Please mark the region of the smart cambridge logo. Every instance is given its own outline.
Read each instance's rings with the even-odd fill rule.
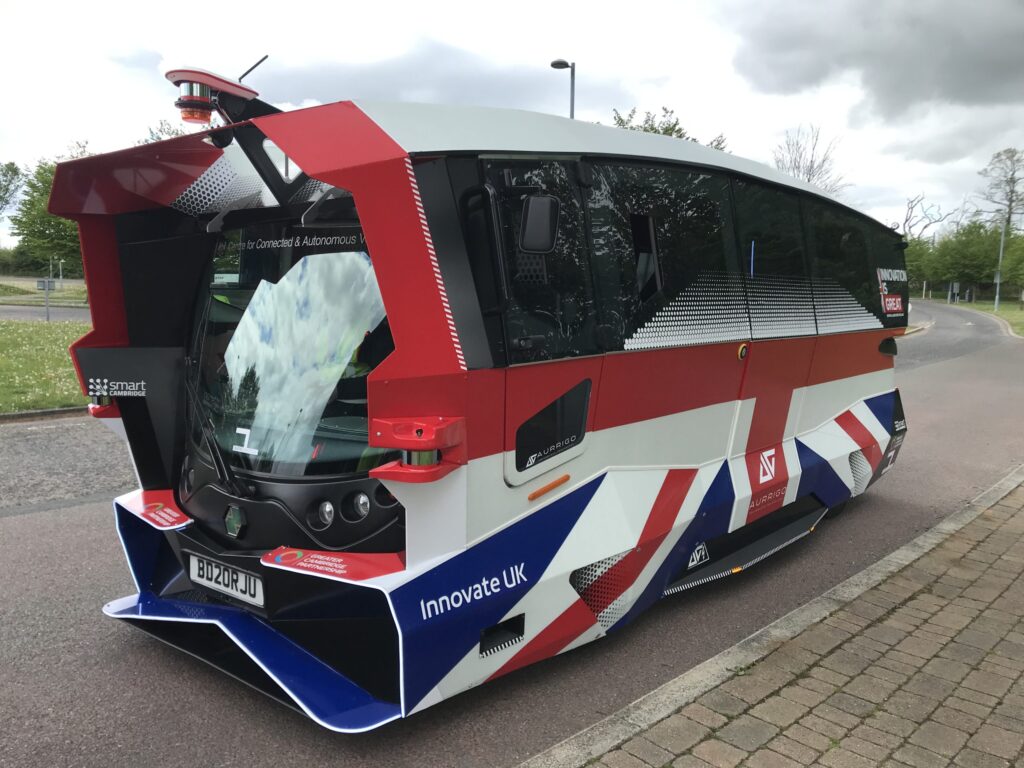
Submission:
[[[87,394],[91,397],[146,397],[146,384],[145,380],[137,381],[127,381],[111,380],[107,378],[89,377],[87,384]]]

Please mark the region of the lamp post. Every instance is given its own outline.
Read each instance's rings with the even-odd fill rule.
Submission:
[[[999,309],[1001,280],[1001,268],[1003,259],[1007,226],[1007,222],[1009,215],[1004,219],[1001,234],[999,249],[997,267],[995,278],[996,285],[995,287],[994,312],[998,313]]]
[[[995,275],[995,285],[994,312],[998,313],[1001,295],[1001,271],[1005,247],[1005,242],[1012,212],[1011,210],[1007,210],[1003,219],[1001,230],[1000,242],[998,254],[997,267]],[[994,211],[978,211],[982,213],[999,214],[1003,214],[1002,210]]]
[[[64,287],[63,278],[63,267],[64,259],[59,259],[59,280],[60,288],[62,291]]]
[[[45,319],[47,323],[50,321],[50,308],[49,301],[50,287],[52,280],[52,254],[49,255],[49,273],[46,280],[44,293],[45,307]]]
[[[568,62],[563,59],[557,59],[551,62],[550,66],[555,69],[561,70],[566,69],[570,69],[570,118],[574,119],[575,83],[575,62]]]

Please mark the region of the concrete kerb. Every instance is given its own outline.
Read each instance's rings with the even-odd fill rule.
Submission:
[[[811,625],[820,621],[933,549],[996,503],[1024,481],[1024,463],[962,508],[907,544],[808,603],[796,609],[731,647],[566,740],[519,764],[518,768],[580,768],[657,723],[729,679],[736,670],[752,665]]]
[[[992,313],[979,310],[959,304],[947,304],[947,306],[973,313],[989,318],[994,319],[1002,328],[1005,335],[1018,339],[1024,339],[1024,337],[1016,333],[1009,322],[1003,318]]]
[[[927,323],[909,326],[906,330],[903,335],[904,338],[929,329],[934,325],[935,321],[931,321]]]
[[[71,407],[52,409],[23,411],[19,412],[0,414],[0,424],[27,421],[42,420],[86,415],[89,412],[86,406]]]

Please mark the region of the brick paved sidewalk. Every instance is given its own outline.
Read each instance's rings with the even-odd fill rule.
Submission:
[[[917,560],[786,642],[749,669],[735,671],[729,679],[610,752],[594,764],[611,768],[644,768],[670,765],[679,768],[750,766],[756,768],[820,765],[838,768],[869,766],[1024,766],[1024,488],[1023,484]]]

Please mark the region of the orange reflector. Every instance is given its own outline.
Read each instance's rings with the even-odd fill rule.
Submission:
[[[532,492],[528,496],[528,500],[532,501],[542,496],[569,481],[570,475],[566,474],[556,479]]]
[[[180,114],[182,121],[188,123],[201,124],[205,125],[211,121],[212,109],[180,108]]]
[[[737,566],[733,568],[732,567],[731,573],[734,574],[741,572],[743,570],[741,566]]]
[[[180,85],[180,98],[175,102],[175,106],[179,108],[181,117],[184,122],[199,124],[209,124],[212,115],[213,107],[212,92],[210,86],[202,83],[183,81]]]

